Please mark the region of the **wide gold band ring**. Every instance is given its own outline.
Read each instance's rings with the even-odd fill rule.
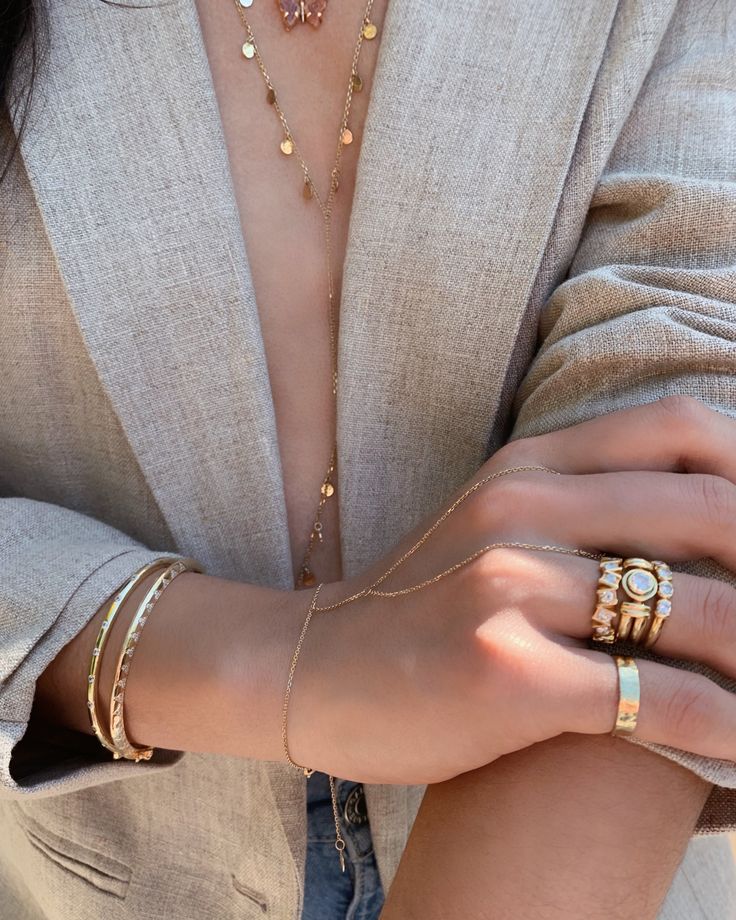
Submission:
[[[614,656],[618,675],[619,698],[616,721],[612,735],[631,735],[636,730],[640,701],[640,684],[638,667],[634,659],[629,657]]]

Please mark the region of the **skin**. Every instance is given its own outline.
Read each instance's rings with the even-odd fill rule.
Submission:
[[[316,617],[301,658],[290,713],[290,741],[294,758],[340,776],[386,782],[431,782],[384,917],[486,916],[491,891],[495,917],[575,917],[620,916],[655,917],[709,787],[666,760],[607,736],[615,709],[615,673],[609,660],[585,650],[596,564],[563,556],[492,553],[436,586],[390,606],[374,598],[363,599],[345,616]],[[199,1],[198,7],[231,161],[233,183],[261,318],[279,435],[293,558],[298,565],[335,428],[331,410],[320,218],[314,206],[301,200],[297,164],[276,151],[280,136],[276,118],[261,99],[263,85],[255,68],[231,52],[239,24],[233,7]],[[281,761],[280,717],[285,678],[308,598],[186,573],[166,590],[138,648],[125,699],[128,731],[134,743]],[[673,560],[712,553],[702,533],[685,547],[671,540],[705,503],[705,493],[679,494],[672,520],[653,526],[643,546],[627,546],[625,528],[614,526],[614,506],[601,516],[601,532],[562,534],[554,528],[577,499],[570,491],[554,501],[545,473],[516,478],[527,498],[530,488],[549,496],[539,519],[518,521],[519,496],[509,478],[475,497],[401,573],[402,586],[439,570],[493,538],[529,539],[643,552]],[[298,30],[285,37],[272,12],[256,5],[248,13],[294,131],[321,187],[326,186],[358,12],[354,3],[329,6],[330,30]],[[718,756],[733,755],[736,712],[723,691],[660,665],[643,662],[641,735]],[[645,498],[652,487],[639,471],[669,470],[680,461],[652,454],[652,446],[666,441],[687,456],[687,438],[705,437],[709,424],[690,407],[679,439],[646,436],[648,450],[636,455],[641,439],[571,429],[546,442],[522,443],[492,459],[485,471],[525,461],[565,468],[561,460],[590,456],[590,443],[602,444],[597,473],[631,469]],[[35,715],[89,733],[84,697],[86,666],[104,606],[40,678]],[[344,162],[333,233],[338,291],[359,147],[380,35],[363,49],[360,71],[366,88],[354,102],[351,124],[356,140]],[[708,647],[716,656],[724,639],[707,646],[702,614],[712,587],[677,577],[678,614],[660,640],[668,654]],[[336,507],[328,503],[318,571],[327,584],[322,601],[337,600],[359,584],[341,582]],[[736,472],[723,468],[732,432],[721,456],[697,470],[735,482]],[[421,527],[362,578],[368,582],[420,535]],[[122,609],[111,645],[115,647],[136,607],[134,597]],[[372,730],[353,736],[355,705]],[[620,776],[633,776],[635,791],[620,795]],[[533,664],[544,664],[544,685],[533,681]],[[386,4],[376,3],[372,19],[381,25]],[[102,686],[108,686],[112,663],[103,661]],[[607,866],[591,886],[592,867]],[[571,479],[590,471],[567,467]],[[356,642],[365,652],[356,664]],[[509,536],[506,520],[519,524]],[[596,771],[595,789],[585,782]]]
[[[365,595],[340,614],[316,613],[303,648],[289,711],[289,750],[296,761],[336,775],[369,782],[447,783],[447,798],[428,796],[418,824],[431,832],[413,838],[396,885],[398,904],[389,901],[385,916],[445,916],[443,905],[474,879],[467,916],[485,916],[491,855],[511,912],[540,911],[540,892],[523,883],[542,855],[536,852],[564,824],[568,849],[610,869],[592,888],[581,887],[581,860],[560,863],[557,888],[541,890],[546,898],[564,896],[568,916],[595,916],[596,905],[618,903],[624,875],[642,917],[653,916],[669,884],[708,788],[675,765],[651,755],[647,771],[625,743],[602,738],[596,775],[604,791],[584,793],[588,755],[539,757],[539,745],[567,734],[606,736],[613,725],[618,695],[615,668],[606,652],[589,650],[586,642],[598,570],[595,560],[509,548],[491,550],[428,588],[387,599]],[[468,487],[487,475],[532,460],[566,473],[525,472],[502,476],[478,488],[382,586],[385,591],[414,585],[498,539],[593,548],[603,542],[619,552],[678,560],[708,556],[735,567],[736,516],[732,514],[736,423],[691,401],[669,399],[505,448],[481,468]],[[138,744],[281,760],[280,716],[284,679],[306,608],[305,593],[272,591],[190,573],[181,576],[163,593],[129,675],[126,710],[132,740]],[[643,701],[637,736],[714,757],[733,759],[736,752],[736,698],[703,676],[642,659],[640,666]],[[676,572],[673,581],[678,607],[657,645],[662,655],[700,660],[732,676],[736,673],[736,623],[727,615],[736,600],[731,585]],[[93,631],[76,637],[46,671],[37,690],[48,719],[82,729],[85,724],[84,677]],[[361,578],[323,586],[320,601],[329,604],[371,584],[419,539],[437,515],[431,516]],[[486,825],[476,852],[464,793],[475,770],[479,777],[472,803],[487,802]],[[411,882],[423,859],[457,867],[420,886]],[[536,795],[530,780],[543,778],[553,805],[523,814]],[[640,778],[638,794],[621,796],[621,778],[631,767]],[[483,794],[486,764],[501,777],[493,797]],[[547,771],[555,764],[573,795],[564,795]],[[635,547],[629,525],[633,507],[642,511]],[[669,856],[653,845],[642,853],[643,842],[664,839]],[[454,833],[468,860],[450,854]],[[507,843],[527,840],[527,860]],[[503,765],[509,754],[518,759],[512,774]],[[496,809],[505,809],[503,820],[491,828]],[[494,847],[489,835],[506,830]]]

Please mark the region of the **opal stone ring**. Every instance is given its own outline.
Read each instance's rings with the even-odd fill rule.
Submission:
[[[625,641],[648,648],[652,647],[660,636],[664,623],[671,613],[673,592],[672,573],[668,564],[662,561],[633,557],[602,556],[599,563],[600,570],[596,594],[596,601],[592,618],[592,640],[598,643],[611,644],[616,641]]]

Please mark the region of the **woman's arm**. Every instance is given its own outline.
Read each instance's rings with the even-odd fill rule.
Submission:
[[[481,920],[633,920],[656,918],[711,786],[692,773],[648,751],[607,736],[565,735],[507,756],[481,769],[428,788],[381,920]]]
[[[736,415],[736,39],[733,3],[677,3],[663,43],[595,190],[568,277],[550,295],[541,320],[542,345],[517,394],[514,440],[556,431],[613,410],[644,404],[666,395],[693,395],[725,414]],[[696,822],[714,828],[704,807],[710,785],[726,775],[723,762],[692,757],[674,748],[651,746],[694,772],[615,739],[564,735],[428,790],[384,913],[384,918],[520,918],[581,920],[655,917]],[[701,470],[715,472],[710,460],[718,447],[715,433],[695,436],[693,403],[670,401],[671,419],[659,432],[622,434],[604,458],[608,469],[634,469],[639,447],[666,449],[685,432]],[[736,827],[736,791],[724,790],[718,819],[722,828]],[[734,574],[703,560],[682,569],[734,582]],[[581,474],[597,440],[594,431],[575,446]],[[661,468],[651,448],[638,469]],[[641,532],[641,522],[631,518],[631,540]],[[684,534],[691,522],[685,517],[673,527]],[[538,453],[535,461],[555,466],[554,459]],[[684,458],[674,469],[693,469]]]
[[[234,754],[268,760],[281,759],[280,721],[284,682],[306,601],[292,593],[185,571],[166,588],[144,628],[131,668],[125,700],[126,733],[134,745],[172,750]],[[43,733],[40,723],[91,735],[85,683],[94,642],[109,605],[109,598],[47,667],[37,682],[29,741]],[[159,575],[160,570],[145,577],[121,606],[109,632],[97,680],[101,692],[99,712],[106,725],[109,714],[108,700],[102,692],[112,687],[117,654],[138,605]]]

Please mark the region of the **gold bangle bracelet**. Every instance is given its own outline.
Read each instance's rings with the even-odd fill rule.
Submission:
[[[110,628],[124,602],[138,585],[148,574],[156,569],[173,563],[175,559],[171,557],[160,557],[141,568],[124,584],[117,591],[100,626],[92,652],[88,674],[87,691],[87,705],[91,726],[95,735],[104,748],[114,753],[116,749],[110,738],[104,730],[100,722],[97,710],[97,682],[103,654],[110,632]]]
[[[115,749],[115,759],[123,758],[137,761],[150,759],[153,753],[153,748],[137,748],[129,740],[126,733],[124,719],[124,697],[131,661],[140,636],[141,631],[156,603],[165,589],[178,575],[185,571],[202,573],[203,569],[193,559],[179,559],[166,568],[153,584],[141,602],[129,627],[118,657],[110,702],[110,733]]]
[[[619,698],[616,721],[612,735],[630,735],[636,730],[640,701],[640,686],[638,666],[633,658],[620,656],[613,656],[617,667],[619,694]]]

